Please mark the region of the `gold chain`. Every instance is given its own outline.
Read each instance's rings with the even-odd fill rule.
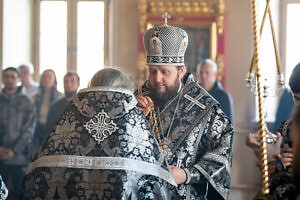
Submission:
[[[154,103],[151,103],[147,104],[147,107],[150,108],[150,123],[152,127],[152,131],[155,137],[155,135],[158,137],[156,137],[159,143],[160,148],[162,149],[162,143],[159,130],[158,125],[157,118],[154,106]]]

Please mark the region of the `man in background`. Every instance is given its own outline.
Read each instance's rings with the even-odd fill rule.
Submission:
[[[76,94],[78,89],[80,85],[80,79],[77,73],[73,72],[68,72],[64,77],[64,86],[65,96],[52,104],[49,111],[47,119],[47,128],[48,132],[52,129],[59,118],[60,116],[68,105],[69,103]]]
[[[202,87],[220,103],[220,107],[223,112],[228,116],[231,121],[232,123],[233,121],[233,110],[232,99],[229,93],[228,93],[223,89],[221,84],[217,79],[217,64],[213,61],[209,59],[206,59],[200,63],[197,68],[197,80]]]
[[[24,93],[27,96],[32,100],[34,95],[38,92],[38,90],[39,84],[32,79],[32,74],[33,76],[34,70],[33,65],[30,63],[25,63],[27,64],[22,64],[18,67],[20,74],[20,80],[22,84]]]
[[[26,153],[26,149],[32,138],[35,124],[35,118],[34,120],[35,113],[32,101],[22,93],[22,88],[17,86],[20,76],[19,72],[15,67],[10,67],[3,70],[2,79],[4,87],[0,95],[0,168],[0,172],[9,191],[9,199],[19,199],[21,182],[26,168],[29,162],[28,157]]]

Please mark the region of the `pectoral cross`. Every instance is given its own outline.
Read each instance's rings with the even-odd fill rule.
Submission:
[[[199,103],[199,101],[203,96],[204,95],[200,93],[197,97],[196,95],[196,98],[192,98],[192,97],[186,94],[183,96],[190,101],[190,103],[185,109],[185,110],[190,111],[194,105],[196,105],[200,107],[201,109],[205,109],[205,106],[203,104]]]
[[[166,26],[168,22],[168,18],[169,19],[172,17],[167,13],[169,12],[165,12],[164,16],[163,14],[162,17],[165,21],[164,23]]]
[[[181,168],[182,161],[186,155],[184,152],[184,148],[182,146],[180,150],[180,151],[177,155],[178,158],[177,161],[176,167]]]

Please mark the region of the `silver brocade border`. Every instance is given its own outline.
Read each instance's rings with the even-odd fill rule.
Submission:
[[[174,178],[170,172],[157,165],[150,163],[142,161],[125,158],[117,157],[88,157],[84,156],[62,155],[55,155],[53,156],[46,156],[39,158],[29,165],[28,169],[26,170],[26,174],[30,173],[33,170],[40,167],[65,167],[69,168],[92,169],[99,169],[122,170],[127,170],[139,172],[139,173],[152,175],[160,178],[166,181],[175,186],[177,186]]]
[[[129,95],[134,96],[133,92],[128,89],[124,88],[116,87],[100,86],[96,86],[96,87],[85,88],[81,89],[78,93],[86,92],[95,91],[105,91],[116,92],[125,93]]]
[[[116,87],[100,86],[96,86],[98,87],[93,87],[81,89],[78,93],[91,92],[95,92],[99,91],[106,92],[118,92],[127,94],[133,97],[131,101],[128,103],[129,109],[131,109],[135,106],[137,105],[137,101],[135,96],[132,91],[129,90],[124,88]]]

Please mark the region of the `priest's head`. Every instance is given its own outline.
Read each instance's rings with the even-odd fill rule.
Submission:
[[[293,97],[295,104],[300,106],[300,63],[298,63],[293,70],[290,77],[289,81],[289,85],[291,90],[293,94]]]
[[[147,31],[144,36],[144,46],[146,50],[147,56],[147,62],[149,73],[149,85],[152,93],[154,97],[157,101],[166,102],[171,98],[176,95],[180,88],[181,80],[184,76],[186,72],[186,69],[184,65],[184,56],[188,43],[188,35],[183,29],[165,24],[165,25],[160,26],[152,28]]]
[[[98,71],[93,77],[90,82],[89,87],[96,87],[100,86],[104,87],[121,88],[127,89],[132,91],[133,90],[133,86],[132,82],[125,72],[121,71],[120,69],[108,67],[105,67],[105,68]]]

